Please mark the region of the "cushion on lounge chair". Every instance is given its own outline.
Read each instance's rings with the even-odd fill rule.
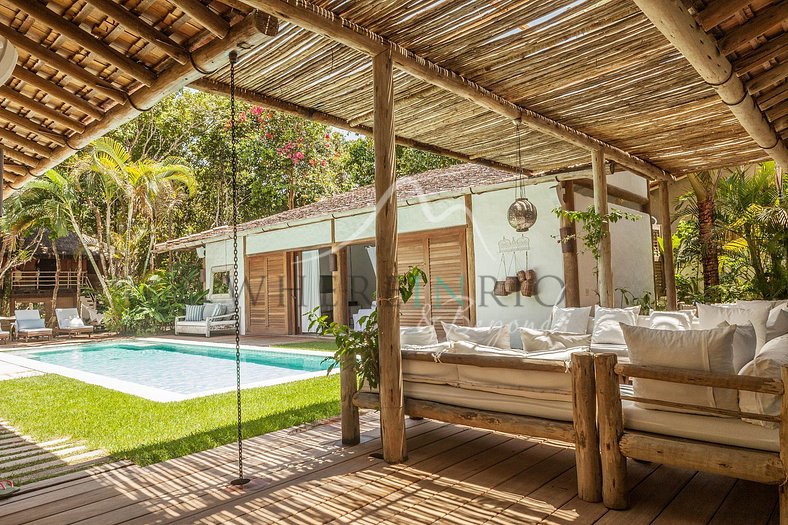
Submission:
[[[204,305],[186,305],[185,312],[185,321],[190,322],[203,320],[203,315]]]
[[[419,346],[439,344],[437,334],[433,325],[428,326],[408,327],[400,327],[400,345],[417,345]]]
[[[92,328],[85,325],[76,308],[59,308],[55,310],[59,330],[85,331],[92,330]]]
[[[550,329],[556,331],[567,333],[578,333],[582,334],[587,333],[587,327],[590,317],[592,307],[562,307],[554,306],[552,312]]]
[[[719,325],[722,321],[726,321],[731,324],[741,324],[745,325],[750,321],[755,328],[757,339],[757,346],[756,351],[760,351],[760,348],[766,343],[767,330],[766,326],[770,310],[769,304],[754,304],[745,306],[727,305],[713,305],[697,303],[698,315],[700,322],[700,328],[704,330],[714,328]]]
[[[226,306],[221,303],[210,303],[203,305],[201,316],[201,320],[207,320],[208,318],[222,315],[226,313]]]
[[[591,341],[591,334],[580,334],[550,330],[542,330],[525,327],[521,327],[516,330],[519,334],[524,352],[539,352],[586,346],[590,345]]]
[[[633,326],[637,325],[638,317],[637,313],[631,308],[607,308],[598,306],[595,308],[594,323],[591,344],[625,344],[624,337],[621,327],[622,324]]]
[[[442,322],[443,328],[446,334],[446,340],[455,342],[460,341],[465,341],[485,346],[506,349],[511,348],[509,325],[498,323],[482,327],[470,327]]]
[[[16,321],[17,325],[17,329],[20,331],[28,331],[40,329],[46,329],[44,320],[39,318],[40,319],[21,319]]]
[[[788,366],[788,335],[784,335],[767,342],[755,358],[741,369],[738,375],[746,375],[770,378],[781,378],[781,366]],[[742,412],[746,412],[770,415],[781,415],[781,396],[743,391],[739,392],[739,407]],[[757,420],[744,419],[744,421],[768,428],[777,428],[777,423]]]

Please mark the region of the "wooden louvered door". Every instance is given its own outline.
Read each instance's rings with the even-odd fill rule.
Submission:
[[[247,288],[246,298],[247,310],[247,333],[254,335],[284,335],[289,333],[290,306],[290,287],[287,280],[289,274],[287,270],[288,258],[285,252],[251,256],[246,260]]]
[[[441,321],[468,326],[470,310],[468,294],[467,260],[464,228],[443,231],[401,236],[398,248],[398,272],[403,273],[416,264],[428,274],[428,285],[420,285],[409,302],[401,305],[401,326],[421,326],[433,324],[440,338],[444,336]]]

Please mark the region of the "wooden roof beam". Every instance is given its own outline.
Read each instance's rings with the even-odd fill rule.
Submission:
[[[408,50],[361,26],[338,16],[330,11],[303,0],[242,0],[252,7],[263,10],[302,28],[329,38],[357,50],[373,56],[390,49],[395,66],[413,76],[473,102],[510,120],[517,121],[530,128],[589,151],[603,150],[605,157],[630,170],[659,180],[673,180],[672,176],[657,166],[623,150],[512,102],[464,77]]]
[[[747,7],[753,0],[716,0],[701,11],[697,16],[698,21],[705,31],[708,31],[734,15],[737,12]]]
[[[788,62],[783,62],[776,65],[767,70],[760,73],[752,78],[747,84],[747,89],[750,94],[756,94],[774,85],[784,81],[788,76]]]
[[[41,156],[47,156],[51,153],[51,149],[39,143],[21,136],[5,128],[0,128],[0,139],[4,143],[20,147],[33,152]],[[35,164],[34,162],[31,166]]]
[[[12,75],[19,80],[33,87],[46,93],[48,97],[52,98],[69,105],[81,112],[95,119],[101,119],[105,113],[97,108],[88,101],[67,90],[51,80],[48,80],[29,70],[21,66],[17,65],[14,69]]]
[[[112,48],[104,42],[91,34],[86,32],[70,21],[41,4],[36,0],[7,0],[10,4],[27,13],[38,21],[64,36],[80,46],[90,51],[117,68],[148,86],[152,85],[156,78],[156,74],[143,64],[139,63],[122,53]]]
[[[33,132],[50,141],[61,146],[66,146],[66,139],[61,135],[43,126],[42,126],[19,114],[4,108],[0,108],[0,119]]]
[[[181,9],[192,18],[201,24],[212,33],[221,39],[226,37],[231,25],[219,15],[212,11],[198,0],[170,0],[170,2]]]
[[[45,46],[30,39],[23,34],[7,26],[0,25],[0,36],[7,38],[14,46],[32,55],[57,70],[77,80],[113,100],[121,104],[125,103],[126,99],[125,93],[111,85],[111,83],[94,75],[80,66],[61,56]]]
[[[28,167],[33,167],[38,163],[38,159],[32,156],[26,154],[10,147],[5,147],[5,156],[14,160]],[[14,145],[9,141],[5,141],[0,135],[0,143],[8,145]]]
[[[20,164],[12,163],[6,161],[4,164],[4,168],[7,173],[13,174],[17,176],[29,176],[29,169],[25,166]]]
[[[725,36],[719,40],[718,45],[721,52],[725,55],[729,54],[756,38],[764,34],[772,28],[785,22],[788,17],[788,0],[781,0],[757,13],[753,18],[727,32]]]
[[[183,65],[189,61],[189,54],[187,49],[175,42],[166,34],[145,22],[141,18],[113,0],[86,0],[87,3],[95,7],[113,19],[130,32],[145,39]]]
[[[236,97],[253,104],[258,104],[278,111],[363,135],[372,137],[373,131],[371,127],[358,124],[324,112],[301,106],[261,93],[241,88],[236,88]],[[531,174],[528,170],[519,170],[512,166],[488,159],[477,159],[465,154],[402,137],[396,136],[397,144],[444,156],[466,162],[472,162],[508,172]],[[205,92],[227,96],[231,95],[229,85],[204,78],[189,84],[194,88]]]
[[[183,65],[174,65],[160,74],[153,86],[141,88],[130,95],[131,104],[115,106],[105,114],[104,118],[88,125],[82,135],[69,140],[69,146],[54,149],[50,155],[33,165],[32,174],[38,175],[55,166],[73,154],[76,149],[84,148],[93,140],[106,134],[140,114],[142,109],[149,108],[165,97],[203,76],[201,72],[214,70],[226,64],[229,51],[238,48],[247,49],[262,43],[267,36],[275,35],[278,30],[278,24],[275,18],[255,11],[233,26],[225,39],[215,39],[196,50],[191,54],[200,71],[190,62]]]
[[[62,112],[49,107],[45,104],[34,99],[30,98],[8,86],[2,86],[0,89],[0,98],[4,98],[13,102],[25,108],[70,130],[80,133],[84,131],[85,125],[80,122],[69,117]]]
[[[772,39],[749,52],[743,54],[732,63],[736,69],[738,75],[742,75],[748,73],[769,63],[776,58],[781,58],[785,55],[788,55],[788,31]]]
[[[716,90],[718,94],[753,140],[773,158],[784,169],[788,169],[788,150],[745,87],[742,81],[736,74],[731,63],[720,50],[714,37],[704,32],[680,0],[634,0],[641,10],[696,70],[704,80]]]

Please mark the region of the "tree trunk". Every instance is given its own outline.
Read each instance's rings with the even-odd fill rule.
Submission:
[[[56,239],[52,239],[53,251],[56,265],[54,285],[53,290],[52,297],[51,310],[50,325],[54,326],[57,324],[56,311],[60,283],[61,261],[59,254],[56,247]]]
[[[129,201],[127,214],[126,237],[126,256],[124,259],[124,277],[129,277],[131,272],[131,231],[133,219],[133,191],[129,196]]]
[[[713,198],[710,196],[703,200],[698,201],[698,216],[700,235],[703,270],[704,290],[719,284],[719,267],[717,247],[714,237],[714,233],[715,207]]]
[[[112,217],[111,213],[112,209],[112,203],[107,199],[106,208],[106,219],[105,223],[106,231],[107,263],[105,267],[111,278],[115,278],[116,274],[114,263],[114,247],[112,243],[111,230]]]
[[[105,277],[95,260],[92,253],[86,243],[83,235],[75,217],[71,216],[70,219],[74,232],[79,238],[88,259],[96,274],[98,280],[102,289],[102,292],[106,299],[109,306],[112,307],[113,303]]]

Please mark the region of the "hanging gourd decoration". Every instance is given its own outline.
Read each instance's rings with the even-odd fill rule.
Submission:
[[[537,207],[527,198],[525,189],[526,185],[526,179],[523,173],[521,158],[521,145],[520,124],[518,121],[517,126],[517,147],[519,174],[516,187],[516,197],[514,202],[510,205],[507,215],[509,224],[518,232],[527,232],[535,223],[537,219]]]

